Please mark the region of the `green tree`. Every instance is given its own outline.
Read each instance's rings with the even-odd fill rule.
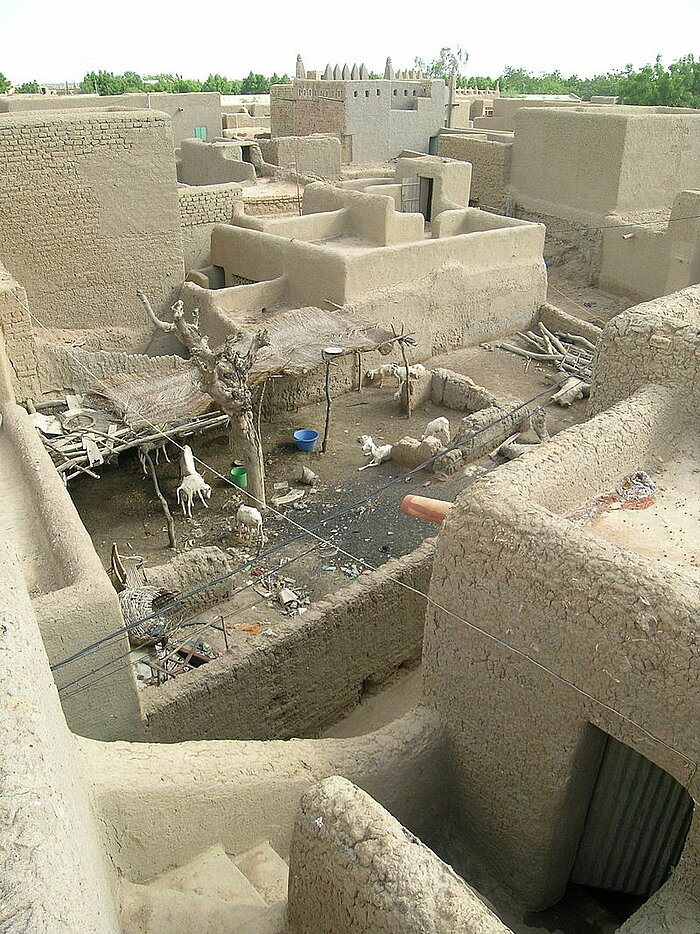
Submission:
[[[210,74],[202,85],[202,91],[217,91],[222,94],[232,94],[231,87],[232,82],[227,78],[218,74]]]
[[[37,81],[35,79],[34,81],[26,82],[22,84],[15,88],[15,93],[40,93],[40,87]]]
[[[693,55],[687,55],[665,68],[659,55],[653,65],[647,65],[635,72],[629,65],[619,83],[619,92],[622,102],[627,104],[676,106],[700,108],[700,62],[696,61]]]
[[[10,86],[11,86],[11,82],[3,75],[5,74],[0,73],[0,93],[6,93]]]
[[[413,60],[415,68],[430,77],[449,79],[452,73],[456,74],[458,82],[464,71],[468,62],[469,53],[460,46],[453,47],[442,47],[437,57],[429,62],[417,57]]]
[[[124,82],[125,90],[127,92],[142,92],[146,89],[144,83],[140,75],[132,71],[125,71],[123,75],[121,76]]]

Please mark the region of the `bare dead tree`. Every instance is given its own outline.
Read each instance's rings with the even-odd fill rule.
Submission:
[[[215,351],[210,348],[207,337],[200,334],[198,310],[193,311],[193,323],[185,322],[183,302],[179,301],[172,306],[173,323],[163,321],[155,314],[145,293],[138,289],[138,294],[152,322],[162,331],[176,333],[198,371],[201,387],[229,418],[230,443],[233,450],[239,451],[248,475],[248,493],[256,502],[265,504],[264,460],[261,439],[255,424],[252,395],[247,383],[250,370],[260,349],[270,344],[266,330],[259,330],[252,334],[247,350],[241,352],[240,347],[244,334],[239,331],[227,337],[223,347]]]

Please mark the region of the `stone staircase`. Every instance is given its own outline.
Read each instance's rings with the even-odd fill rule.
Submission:
[[[286,931],[288,866],[268,842],[264,842],[235,857],[229,856],[219,844],[201,853],[185,864],[163,873],[146,884],[122,883],[121,919],[123,934],[282,934]]]

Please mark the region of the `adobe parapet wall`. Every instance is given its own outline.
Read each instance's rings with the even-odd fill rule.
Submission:
[[[616,316],[605,326],[596,353],[588,412],[593,415],[630,396],[640,388],[650,384],[668,387],[673,390],[679,407],[697,411],[700,400],[700,284],[629,309]]]
[[[101,113],[72,112],[0,114],[0,163],[4,167],[0,189],[0,258],[26,290],[32,312],[45,326],[56,328],[144,328],[144,318],[133,298],[135,287],[143,288],[157,309],[170,300],[171,290],[181,283],[184,273],[170,119],[158,111]]]
[[[542,254],[545,228],[469,209],[441,214],[435,230],[449,235],[396,243],[400,223],[422,222],[421,215],[394,213],[391,198],[313,184],[305,189],[304,206],[322,213],[277,221],[284,235],[273,234],[273,222],[246,221],[244,226],[216,226],[212,234],[212,262],[224,269],[229,283],[236,275],[258,282],[286,277],[292,302],[318,307],[349,304],[363,318],[386,326],[403,323],[418,334],[417,359],[499,336],[530,325],[545,297],[546,275]],[[355,237],[337,235],[346,222],[339,212],[348,210]],[[310,242],[307,238],[325,228],[326,239]],[[373,209],[368,215],[361,215],[366,202]],[[252,230],[253,222],[266,230]],[[360,241],[358,231],[363,231],[366,239]],[[352,212],[356,209],[359,216],[356,222]]]
[[[430,579],[434,540],[429,540],[408,556],[391,561],[372,574],[364,575],[311,609],[305,616],[278,626],[257,645],[244,652],[225,655],[162,686],[144,691],[142,700],[148,739],[158,742],[178,742],[191,739],[282,739],[316,735],[334,722],[359,701],[366,678],[386,675],[402,664],[419,659],[425,613],[425,598],[403,587],[397,580],[425,593]]]
[[[12,486],[13,495],[31,504],[26,521],[30,527],[16,529],[17,549],[27,550],[25,561],[43,561],[42,585],[32,596],[32,603],[51,665],[110,633],[117,632],[124,625],[116,593],[104,570],[70,497],[26,412],[19,406],[8,404],[3,407],[3,462],[7,469],[6,482]],[[109,678],[92,686],[91,691],[71,697],[74,686],[62,698],[67,719],[72,729],[84,735],[107,739],[140,739],[142,725],[133,672],[129,667],[116,670]],[[58,686],[67,685],[128,650],[126,633],[115,637],[100,648],[57,670],[55,676]]]
[[[0,721],[0,782],[3,791],[0,801],[0,860],[3,896],[0,908],[0,928],[8,933],[69,931],[73,934],[121,934],[116,905],[117,875],[105,852],[98,823],[75,750],[74,739],[66,725],[17,558],[9,542],[0,542],[0,588],[3,594],[1,614],[4,652],[11,663],[0,668],[0,698],[3,706]]]
[[[506,142],[495,141],[476,135],[441,132],[438,138],[438,155],[471,163],[472,167],[471,190],[471,202],[484,210],[504,214],[508,208],[512,152],[512,141]]]
[[[565,888],[581,834],[606,732],[670,772],[698,800],[700,788],[696,767],[700,750],[695,723],[700,711],[697,683],[696,620],[700,589],[696,578],[599,538],[563,516],[618,485],[623,476],[648,466],[656,453],[671,457],[683,429],[698,430],[680,417],[671,391],[651,386],[469,487],[450,511],[438,539],[429,597],[443,607],[428,606],[424,651],[424,692],[443,720],[450,745],[451,802],[465,837],[475,843],[492,870],[527,907],[539,908],[557,901]],[[688,891],[697,888],[697,834],[691,831],[684,856],[670,883]],[[490,639],[469,626],[469,622],[490,634]]]
[[[218,92],[169,93],[165,92],[149,92],[104,96],[87,94],[54,96],[48,95],[0,95],[0,114],[33,111],[69,111],[82,110],[97,111],[102,114],[115,111],[133,111],[152,110],[167,113],[172,122],[174,146],[178,146],[183,139],[195,137],[195,127],[205,127],[208,140],[220,136],[222,131],[221,108],[221,99]]]
[[[36,399],[40,396],[37,362],[32,325],[26,292],[0,264],[0,384],[0,401],[24,401],[28,398]]]
[[[211,232],[215,223],[229,223],[233,216],[243,212],[243,189],[236,183],[210,185],[179,186],[178,195],[184,266],[186,271],[203,268],[211,264]]]
[[[473,890],[452,870],[367,794],[344,778],[333,776],[314,786],[304,794],[296,820],[290,855],[289,922],[291,934],[354,934],[360,930],[377,934],[510,934],[510,930],[488,909]]]

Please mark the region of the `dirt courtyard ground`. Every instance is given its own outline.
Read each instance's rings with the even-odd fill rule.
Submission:
[[[481,471],[462,467],[445,480],[423,471],[405,480],[400,467],[391,461],[376,468],[359,471],[366,462],[358,442],[359,435],[370,434],[377,443],[395,442],[406,435],[420,437],[428,421],[443,414],[456,426],[461,415],[428,403],[407,419],[392,398],[395,388],[388,383],[381,389],[367,387],[361,393],[350,392],[334,400],[330,442],[327,454],[298,452],[292,436],[297,428],[323,429],[325,406],[319,402],[295,412],[280,412],[261,426],[267,463],[268,500],[278,492],[274,485],[288,482],[291,489],[306,489],[299,509],[288,505],[265,517],[266,549],[277,549],[255,567],[263,572],[279,567],[281,561],[294,562],[282,571],[291,588],[306,595],[312,603],[341,587],[370,567],[377,567],[393,557],[404,556],[437,531],[435,526],[404,516],[399,508],[403,496],[410,492],[451,500],[484,469],[493,469],[494,461],[486,456],[478,462]],[[141,555],[148,567],[171,561],[162,511],[134,453],[121,456],[118,468],[103,468],[101,479],[79,478],[71,483],[70,492],[103,563],[108,568],[111,544],[116,543],[122,555]],[[176,504],[176,488],[179,482],[178,451],[171,445],[171,463],[161,461],[158,470],[160,486],[174,514],[179,552],[207,544],[233,550],[232,567],[240,564],[241,551],[251,554],[232,527],[240,498],[230,483],[205,468],[200,469],[213,490],[208,510],[196,503],[192,519],[185,519]],[[467,375],[491,391],[528,399],[549,387],[544,375],[554,370],[540,368],[506,352],[475,347],[434,358],[428,366],[446,366]],[[249,570],[235,578],[235,588],[246,588],[209,611],[195,614],[199,623],[225,616],[227,625],[273,626],[284,618],[278,602],[264,597],[265,586],[256,586]],[[190,441],[196,456],[227,478],[233,462],[225,434],[209,434]],[[551,405],[547,410],[548,428],[552,434],[585,417],[585,403],[578,401],[568,410]],[[305,464],[321,478],[313,492],[295,482]],[[257,636],[236,628],[230,632],[229,647],[244,646]],[[224,650],[223,632],[208,628],[205,641],[216,650]],[[302,530],[315,529],[317,534],[349,554],[339,554]]]

